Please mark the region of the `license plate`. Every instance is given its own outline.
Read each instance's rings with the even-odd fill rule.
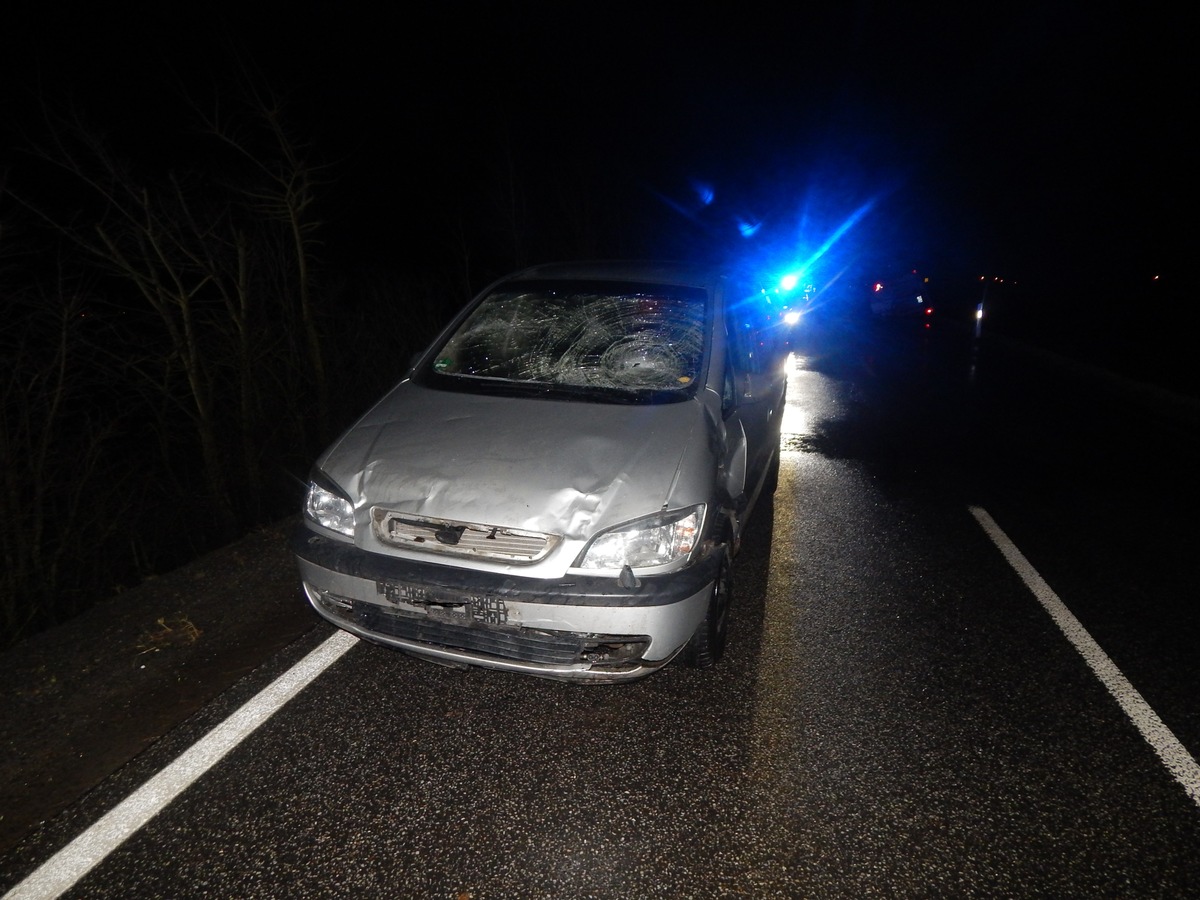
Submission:
[[[506,624],[508,620],[506,604],[501,600],[493,597],[457,594],[405,583],[378,581],[376,590],[389,604],[406,607],[416,612],[421,612],[444,621],[454,621],[461,618],[488,624]]]

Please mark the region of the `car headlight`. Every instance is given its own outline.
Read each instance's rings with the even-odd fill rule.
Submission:
[[[354,536],[354,510],[352,502],[340,493],[314,479],[310,481],[304,509],[306,516],[314,522],[323,527],[350,537]]]
[[[704,504],[689,508],[644,518],[601,533],[585,548],[576,564],[580,569],[621,569],[628,566],[634,569],[666,566],[686,559],[698,543],[703,523]]]

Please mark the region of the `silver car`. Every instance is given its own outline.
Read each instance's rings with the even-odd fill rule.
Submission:
[[[313,468],[301,527],[293,543],[305,593],[318,614],[355,635],[440,663],[480,666],[570,681],[619,682],[647,676],[679,655],[698,668],[716,663],[724,651],[732,590],[731,563],[756,500],[774,490],[786,379],[778,338],[757,288],[702,268],[663,263],[568,263],[531,267],[494,283],[473,300],[416,361],[407,376],[326,451]]]

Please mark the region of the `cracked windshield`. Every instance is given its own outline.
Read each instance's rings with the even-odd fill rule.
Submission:
[[[705,292],[670,288],[582,291],[523,285],[518,289],[503,289],[489,296],[450,338],[432,364],[438,375],[570,388],[586,388],[617,392],[672,391],[686,394],[701,374],[704,344]]]

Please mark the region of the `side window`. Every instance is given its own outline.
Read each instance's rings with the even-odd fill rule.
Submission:
[[[732,362],[737,373],[760,373],[769,370],[773,364],[776,336],[770,326],[769,316],[761,292],[751,290],[746,286],[731,284],[726,295],[726,322]]]

